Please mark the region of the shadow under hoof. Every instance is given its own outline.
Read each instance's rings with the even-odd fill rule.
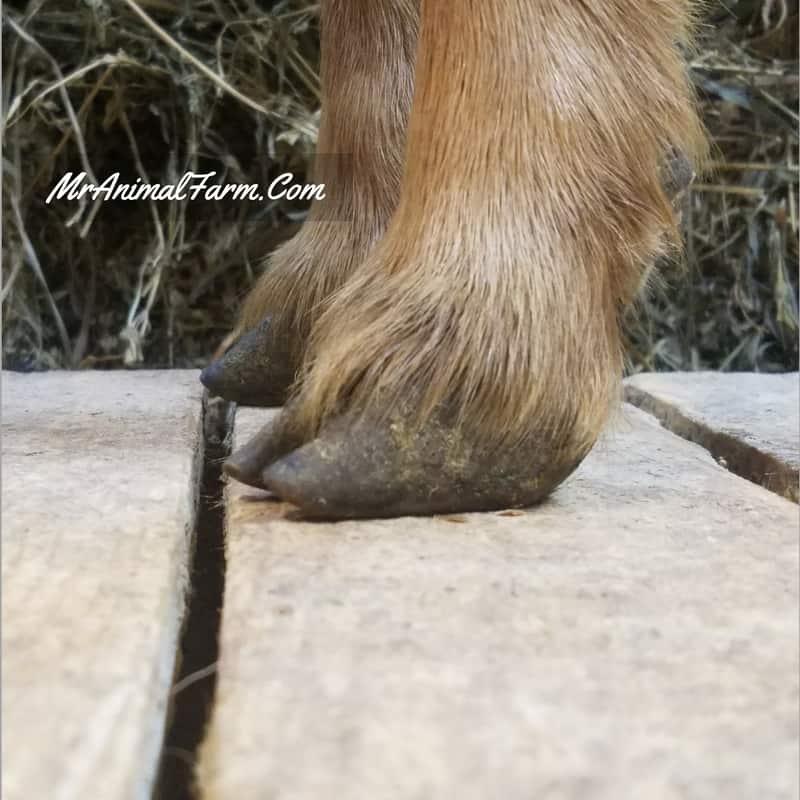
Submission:
[[[210,393],[240,405],[273,407],[283,405],[296,374],[297,368],[288,336],[276,333],[273,328],[271,318],[267,317],[259,326],[244,335],[222,356],[207,367],[201,373],[200,380]]]

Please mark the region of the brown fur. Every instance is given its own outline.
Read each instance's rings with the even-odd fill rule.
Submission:
[[[539,430],[564,453],[583,453],[592,445],[617,395],[622,366],[620,311],[634,296],[646,266],[665,249],[677,222],[661,183],[662,165],[675,150],[700,159],[706,146],[678,48],[689,36],[690,0],[423,0],[414,97],[399,204],[386,233],[364,259],[369,243],[378,237],[389,201],[363,236],[345,268],[278,292],[307,316],[343,276],[361,262],[336,292],[313,329],[306,366],[296,396],[299,421],[310,435],[330,416],[346,411],[388,410],[413,397],[422,422],[441,404],[454,408],[463,424],[500,446]],[[354,104],[368,74],[396,68],[387,59],[354,70],[347,42],[328,43],[327,71],[331,93],[337,80],[347,83],[341,94]],[[390,0],[372,0],[369,13],[379,16],[398,5]],[[263,286],[249,304],[251,319],[266,306]],[[367,108],[353,121],[360,126],[375,125]],[[388,39],[404,39],[398,29]]]
[[[274,324],[287,327],[302,346],[321,305],[341,285],[385,231],[398,200],[407,125],[413,93],[413,63],[419,23],[418,0],[397,0],[378,2],[371,0],[328,0],[322,3],[321,77],[323,100],[314,181],[326,184],[329,198],[322,202],[314,201],[307,220],[298,234],[271,255],[261,278],[244,303],[236,335],[257,326],[268,312],[278,317]]]

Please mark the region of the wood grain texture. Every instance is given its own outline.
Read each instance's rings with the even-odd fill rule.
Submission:
[[[798,507],[720,467],[705,450],[666,431],[650,416],[630,406],[575,475],[545,504],[531,511],[355,522],[313,523],[294,520],[290,507],[234,482],[227,489],[227,576],[215,711],[203,745],[198,776],[203,800],[426,800],[433,798],[536,800],[679,800],[793,800],[797,797],[798,570]],[[235,423],[238,444],[252,435],[270,412],[243,410]]]
[[[3,797],[7,800],[149,799],[156,774],[184,604],[196,504],[198,460],[202,457],[200,436],[201,396],[196,371],[164,372],[2,374],[2,460]]]

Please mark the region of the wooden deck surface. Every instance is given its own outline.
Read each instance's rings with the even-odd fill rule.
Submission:
[[[798,800],[798,505],[788,499],[798,463],[798,377],[755,376],[736,383],[718,376],[637,376],[627,390],[640,409],[629,405],[577,473],[543,506],[525,511],[314,524],[264,493],[233,483],[226,489],[225,579],[215,702],[198,756],[197,793],[202,800],[413,800],[464,799]],[[159,761],[187,591],[202,441],[200,393],[194,372],[3,375],[3,797],[15,800],[150,798]],[[243,409],[237,413],[234,436],[240,444],[274,411]]]
[[[297,522],[288,505],[262,500],[258,491],[232,484],[228,489],[227,577],[215,711],[202,754],[200,776],[206,800],[424,798],[528,800],[532,798],[664,798],[795,798],[797,785],[797,603],[798,507],[720,467],[705,450],[664,430],[653,418],[628,406],[623,421],[551,501],[533,511],[329,524]],[[236,431],[240,441],[256,431],[268,412],[248,410],[239,413]]]
[[[733,471],[789,499],[799,501],[798,469],[800,465],[800,420],[798,406],[800,376],[796,373],[766,375],[751,373],[652,373],[635,376],[626,382],[626,397],[639,407],[652,413],[669,429],[682,437],[701,444]]]
[[[201,457],[201,394],[193,372],[3,374],[2,393],[2,724],[2,797],[6,800],[106,800],[150,798],[157,769],[183,611],[196,500],[197,472]]]

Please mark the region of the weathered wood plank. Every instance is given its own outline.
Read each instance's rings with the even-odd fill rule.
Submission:
[[[156,773],[184,603],[196,500],[196,472],[201,452],[200,431],[201,395],[195,371],[167,372],[2,374],[3,439],[2,532],[3,725],[2,754],[4,800],[149,799]]]
[[[795,800],[797,794],[798,570],[798,507],[724,470],[701,448],[672,435],[644,413],[627,406],[626,418],[547,504],[527,512],[315,524],[291,519],[291,508],[235,483],[227,487],[227,575],[215,711],[203,746],[198,774],[204,800],[372,800],[601,799],[696,800]],[[270,413],[246,410],[238,416],[236,438],[241,444]]]
[[[657,416],[667,428],[679,435],[702,445],[734,472],[794,501],[800,500],[798,473],[800,465],[800,421],[797,416],[800,403],[800,377],[797,373],[773,374],[698,372],[694,373],[647,373],[634,376],[626,381],[626,398],[639,407]]]

